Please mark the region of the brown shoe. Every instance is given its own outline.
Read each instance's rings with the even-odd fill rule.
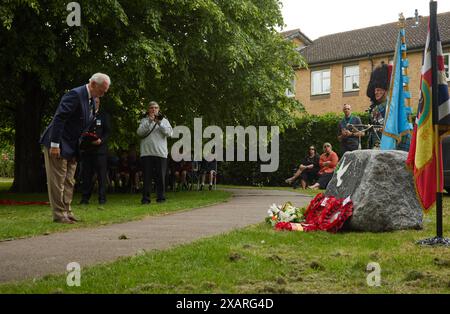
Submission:
[[[63,218],[59,219],[53,219],[53,222],[57,223],[68,224],[74,224],[75,222],[67,218]]]

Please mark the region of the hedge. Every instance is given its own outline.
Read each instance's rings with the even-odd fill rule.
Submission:
[[[284,180],[293,175],[294,171],[306,154],[310,145],[314,145],[321,154],[323,143],[328,142],[332,144],[334,150],[340,156],[340,145],[337,139],[338,122],[343,118],[342,114],[330,113],[322,116],[312,115],[304,115],[296,120],[296,126],[286,130],[280,135],[279,156],[279,167],[276,172],[268,173],[264,173],[260,172],[260,162],[220,162],[218,167],[219,177],[218,182],[224,184],[229,184],[259,186],[278,186],[284,184]],[[366,113],[356,113],[361,119],[363,123],[368,123],[370,116]],[[367,146],[367,136],[364,136],[362,144],[363,148]]]
[[[10,178],[14,177],[14,146],[6,145],[2,146],[4,147],[0,147],[0,177],[6,177]]]
[[[307,115],[297,118],[295,127],[287,129],[280,135],[279,156],[279,166],[277,171],[270,173],[262,173],[260,170],[260,162],[218,162],[218,168],[219,176],[218,183],[227,184],[258,186],[278,186],[284,184],[284,180],[288,177],[292,176],[294,170],[306,154],[309,146],[314,145],[321,153],[323,142],[330,142],[335,150],[340,156],[340,147],[337,137],[337,126],[343,115],[330,113],[322,116],[311,115]],[[14,146],[4,144],[0,149],[0,177],[14,177]],[[361,119],[363,123],[368,123],[369,117],[367,113],[356,113]],[[362,146],[367,147],[367,135],[363,140]]]

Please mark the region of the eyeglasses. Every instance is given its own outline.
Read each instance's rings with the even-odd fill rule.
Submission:
[[[309,150],[315,150],[315,148],[309,148]]]
[[[158,109],[160,107],[152,106],[148,108],[152,109]]]

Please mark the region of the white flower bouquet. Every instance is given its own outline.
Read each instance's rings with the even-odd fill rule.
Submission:
[[[286,202],[283,206],[274,204],[271,205],[268,211],[268,215],[266,218],[266,222],[270,224],[274,227],[277,223],[282,222],[288,222],[299,223],[304,221],[304,214],[305,208],[300,208],[293,206],[291,202]]]

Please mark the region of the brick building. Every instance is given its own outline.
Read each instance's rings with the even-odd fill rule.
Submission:
[[[296,69],[293,92],[290,92],[290,96],[294,97],[302,103],[309,114],[323,114],[329,112],[341,112],[343,103],[351,104],[354,111],[362,112],[367,109],[370,103],[366,93],[367,86],[372,70],[383,61],[388,64],[393,58],[399,27],[398,22],[392,23],[323,36],[313,41],[298,29],[281,33],[286,39],[291,40],[295,43],[300,54],[304,56],[308,64],[308,68]],[[411,104],[415,110],[418,102],[420,87],[420,74],[422,62],[422,57],[427,35],[428,17],[407,18],[405,24],[407,51],[407,55],[409,62],[408,74],[410,78]],[[447,78],[449,78],[450,38],[450,12],[438,14],[437,18],[445,59]]]

